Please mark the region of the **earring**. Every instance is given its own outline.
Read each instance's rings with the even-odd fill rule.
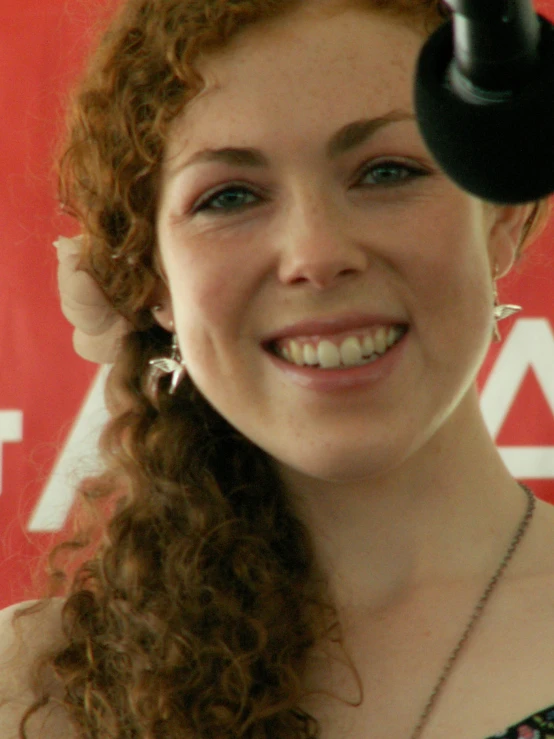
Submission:
[[[149,392],[153,397],[157,398],[158,394],[158,387],[160,379],[169,374],[173,375],[169,391],[170,396],[174,394],[178,386],[187,373],[186,367],[182,359],[180,349],[178,343],[177,335],[174,333],[173,338],[171,356],[150,360],[149,364],[151,368],[149,373],[148,384]]]
[[[501,321],[523,310],[521,306],[505,304],[499,304],[499,300],[496,279],[495,279],[493,288],[494,302],[494,322],[493,337],[495,342],[501,341],[501,336],[498,324]],[[498,267],[496,267],[496,275],[498,272]]]

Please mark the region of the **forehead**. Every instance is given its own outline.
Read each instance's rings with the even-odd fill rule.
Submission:
[[[261,23],[246,30],[223,51],[208,56],[198,67],[205,82],[205,90],[191,102],[175,126],[169,141],[168,154],[174,153],[175,147],[201,140],[207,146],[216,140],[218,145],[239,144],[242,136],[252,145],[252,138],[277,135],[282,143],[288,134],[310,135],[321,128],[322,135],[347,121],[380,116],[397,109],[411,110],[414,64],[424,39],[423,34],[404,19],[347,6],[334,14],[317,12],[309,7],[271,23]]]

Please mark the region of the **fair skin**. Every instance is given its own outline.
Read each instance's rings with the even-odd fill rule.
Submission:
[[[168,288],[156,317],[169,332],[175,328],[191,378],[218,411],[270,456],[300,517],[307,523],[343,627],[345,650],[358,669],[366,699],[353,708],[325,694],[306,699],[304,707],[320,720],[323,739],[408,738],[443,667],[486,583],[501,559],[525,509],[524,496],[503,465],[481,419],[474,378],[492,337],[492,274],[509,272],[528,209],[488,207],[458,189],[437,169],[409,115],[414,64],[423,37],[404,23],[356,9],[325,16],[330,1],[305,2],[297,15],[245,31],[227,50],[204,61],[207,91],[193,102],[173,129],[163,170],[158,215],[159,252]],[[484,739],[554,702],[554,573],[552,565],[553,509],[540,502],[528,533],[458,661],[423,735],[423,739]],[[0,736],[16,739],[23,710],[32,702],[30,669],[34,655],[63,642],[58,601],[47,611],[22,620],[18,651],[6,610],[0,622]],[[347,369],[300,368],[268,351],[267,340],[295,335],[315,344],[320,336],[339,345],[345,335],[377,334],[379,326],[401,326],[396,346],[369,365]],[[355,704],[360,695],[339,647],[324,642],[311,655],[304,683]],[[76,737],[62,708],[45,707],[30,723],[29,739]],[[189,162],[204,149],[246,148],[259,153],[218,159]],[[383,122],[369,139],[358,136],[364,125],[337,140],[337,132],[353,122],[370,119]]]
[[[163,171],[158,214],[158,244],[169,293],[157,318],[167,330],[175,328],[187,369],[194,383],[222,415],[271,457],[298,512],[310,527],[316,552],[344,626],[345,645],[361,675],[367,699],[355,710],[327,697],[308,706],[321,719],[325,738],[381,736],[407,737],[488,579],[501,559],[525,509],[525,497],[504,466],[484,425],[474,381],[492,336],[492,274],[509,272],[528,209],[490,207],[461,191],[439,171],[410,117],[414,66],[423,37],[406,23],[352,8],[330,16],[319,11],[323,4],[308,3],[293,19],[247,30],[226,50],[206,60],[201,70],[209,84],[173,128]],[[454,672],[426,730],[425,738],[480,739],[554,702],[554,601],[543,596],[554,584],[548,553],[554,525],[551,508],[540,503],[531,529]],[[338,346],[347,335],[376,335],[380,326],[400,328],[398,345],[368,366],[333,370],[316,367],[300,369],[273,351],[272,340],[317,344],[321,336]],[[315,655],[307,680],[355,702],[359,693],[328,645],[326,657]],[[336,147],[338,130],[366,119],[386,121],[372,136]],[[217,158],[198,153],[232,148],[258,151]],[[527,609],[533,608],[533,640],[529,639]]]

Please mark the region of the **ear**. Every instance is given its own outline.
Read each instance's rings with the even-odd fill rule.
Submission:
[[[500,278],[506,275],[511,269],[517,258],[524,227],[534,208],[534,204],[501,206],[492,204],[488,206],[491,210],[492,218],[489,235],[489,252],[491,263],[493,267],[492,273]]]
[[[159,285],[154,292],[152,299],[152,314],[157,323],[168,332],[173,333],[174,329],[174,318],[170,294],[168,289],[164,282],[160,281]]]

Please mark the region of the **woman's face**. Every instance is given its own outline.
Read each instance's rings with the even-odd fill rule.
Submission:
[[[403,23],[377,14],[351,9],[327,17],[310,4],[295,16],[248,30],[226,51],[208,59],[201,70],[209,85],[173,129],[164,167],[158,217],[159,250],[168,281],[172,314],[188,373],[201,392],[226,419],[287,469],[325,480],[362,479],[399,465],[420,450],[447,424],[463,424],[465,403],[474,403],[473,380],[491,339],[492,325],[491,265],[497,256],[503,269],[512,251],[498,212],[459,190],[437,168],[418,133],[412,110],[413,67],[424,37]]]

